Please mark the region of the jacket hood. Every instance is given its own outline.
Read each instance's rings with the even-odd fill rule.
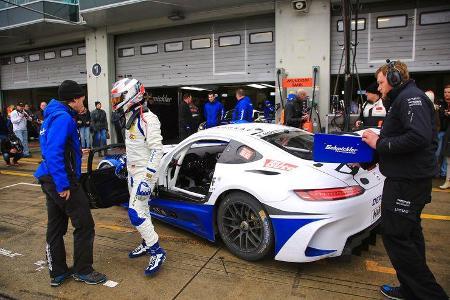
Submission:
[[[71,115],[71,116],[75,116],[76,114],[76,112],[67,105],[55,99],[52,99],[44,111],[44,118],[46,118],[55,113],[64,111]]]

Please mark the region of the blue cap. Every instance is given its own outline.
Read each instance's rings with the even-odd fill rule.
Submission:
[[[289,94],[287,97],[287,101],[292,101],[296,99],[296,95],[294,94]]]

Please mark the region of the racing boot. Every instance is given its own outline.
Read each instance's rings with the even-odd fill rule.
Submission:
[[[135,258],[140,257],[147,254],[147,253],[150,249],[150,247],[146,245],[145,240],[142,240],[142,243],[132,251],[130,252],[129,253],[129,258]]]
[[[161,266],[164,262],[166,258],[166,254],[165,250],[161,247],[160,246],[158,242],[155,243],[155,244],[151,246],[147,252],[150,256],[149,264],[144,273],[145,273],[146,276],[151,276],[153,275],[159,270]]]

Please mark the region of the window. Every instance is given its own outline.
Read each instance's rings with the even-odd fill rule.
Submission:
[[[357,27],[358,31],[362,31],[366,29],[366,19],[364,18],[358,18]],[[343,32],[344,29],[343,20],[338,20],[337,23],[337,31],[339,32]],[[352,31],[355,31],[355,22],[354,18],[351,22],[351,27]]]
[[[420,15],[420,20],[419,24],[423,26],[425,25],[429,25],[442,24],[450,23],[450,10],[445,10],[443,11],[422,12]]]
[[[20,64],[25,62],[25,56],[17,56],[14,58],[14,62],[17,64]]]
[[[120,48],[118,51],[118,56],[121,57],[128,57],[133,56],[135,55],[135,51],[134,47],[129,47],[131,48]]]
[[[165,46],[165,52],[171,52],[182,51],[183,49],[183,42],[181,41],[177,42],[173,42],[165,43],[164,48]]]
[[[313,150],[313,135],[297,130],[295,131],[291,131],[272,134],[264,137],[262,139],[279,148],[297,157],[308,160],[312,160]]]
[[[62,49],[60,52],[60,57],[68,57],[73,56],[73,49],[69,48],[70,49]]]
[[[44,55],[44,59],[47,60],[53,59],[57,56],[56,55],[55,51],[48,51],[50,52],[45,52]]]
[[[273,32],[269,31],[270,32],[263,32],[255,33],[251,33],[249,38],[250,40],[250,44],[266,43],[270,43],[273,42]]]
[[[200,39],[194,39],[190,41],[191,45],[191,49],[199,49],[210,48],[211,46],[211,42],[210,38],[204,38]]]
[[[158,45],[154,44],[155,45],[145,45],[141,46],[140,51],[141,51],[141,55],[145,55],[158,53]]]
[[[219,37],[219,47],[223,47],[239,45],[241,44],[241,36],[239,35],[234,35],[232,36],[223,36]]]
[[[1,65],[10,65],[11,63],[11,57],[2,57],[0,60],[1,61]]]
[[[80,46],[82,47],[78,47],[77,50],[77,54],[80,55],[85,55],[86,53],[86,47],[84,46]]]
[[[30,54],[29,56],[29,60],[30,62],[39,61],[40,59],[40,54],[36,53],[37,54]]]
[[[377,29],[394,28],[403,27],[407,27],[407,20],[408,16],[406,15],[407,14],[403,15],[383,16],[377,17]]]

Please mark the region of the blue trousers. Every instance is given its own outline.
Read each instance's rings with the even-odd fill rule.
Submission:
[[[94,141],[95,139],[95,146],[97,147],[101,147],[106,145],[106,129],[102,129],[100,130],[95,132]]]
[[[90,148],[91,144],[90,139],[90,128],[88,127],[81,127],[79,128],[81,141],[81,146],[83,149]]]
[[[23,154],[27,157],[30,153],[28,145],[28,131],[26,130],[17,130],[13,132],[20,140],[22,142],[23,148]]]

